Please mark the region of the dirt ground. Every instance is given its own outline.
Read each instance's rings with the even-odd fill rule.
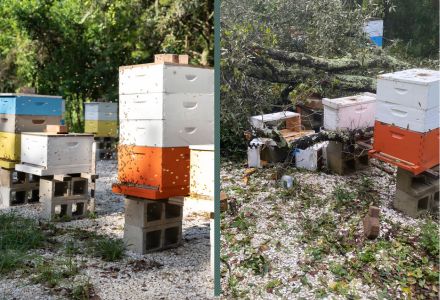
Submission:
[[[210,267],[209,218],[184,206],[183,235],[183,245],[178,248],[145,255],[138,255],[130,251],[125,251],[121,261],[108,262],[85,252],[87,239],[92,239],[97,234],[106,238],[122,238],[124,222],[124,201],[122,196],[111,193],[111,182],[116,182],[117,166],[115,161],[100,161],[97,165],[97,172],[100,177],[97,181],[96,202],[96,218],[92,218],[67,222],[56,222],[53,231],[57,233],[51,238],[55,246],[33,251],[26,266],[5,274],[0,274],[0,299],[83,299],[73,293],[77,288],[87,286],[88,294],[94,299],[211,299],[213,294],[213,284]],[[37,203],[0,211],[1,214],[12,211],[21,216],[36,219],[40,219],[41,204]],[[76,274],[67,278],[53,276],[57,268],[64,268],[75,265]],[[75,250],[72,254],[66,255],[66,245],[71,245]],[[41,271],[41,267],[46,265],[53,269]],[[37,278],[43,278],[40,283],[35,283]],[[54,284],[48,282],[56,279]],[[35,263],[42,260],[43,264]]]

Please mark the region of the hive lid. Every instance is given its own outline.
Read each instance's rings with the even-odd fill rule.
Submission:
[[[263,124],[272,122],[285,120],[293,117],[300,116],[300,114],[298,113],[287,111],[282,111],[284,112],[279,112],[275,113],[267,114],[253,116],[249,118],[250,123],[255,127],[260,128],[264,127],[264,125]]]
[[[354,106],[362,104],[366,104],[375,102],[376,100],[376,95],[371,93],[365,92],[367,93],[364,93],[352,96],[337,98],[331,99],[327,98],[323,98],[322,101],[325,107],[326,106],[331,107],[337,109],[344,107]]]
[[[214,151],[214,145],[212,144],[208,144],[204,145],[191,145],[188,147],[192,150],[209,151]]]
[[[0,93],[0,97],[13,97],[22,96],[31,97],[48,98],[52,98],[57,99],[62,98],[62,96],[58,96],[44,95],[35,94],[17,93]]]
[[[392,73],[383,74],[378,76],[378,79],[382,79],[387,80],[401,82],[416,84],[425,85],[429,85],[436,82],[440,82],[440,73],[439,71],[424,69],[407,69],[409,70],[400,71]]]

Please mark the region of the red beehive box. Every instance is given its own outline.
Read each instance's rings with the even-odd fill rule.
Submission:
[[[439,164],[439,128],[423,133],[407,130],[399,127],[376,121],[374,129],[374,138],[373,149],[369,153],[370,156],[395,165],[401,168],[409,171],[416,175],[421,173]]]
[[[112,192],[150,199],[161,199],[173,196],[184,196],[189,194],[189,184],[190,152],[189,147],[171,147],[167,148],[157,147],[144,147],[138,146],[120,145],[118,148],[118,176],[120,183],[113,185]]]

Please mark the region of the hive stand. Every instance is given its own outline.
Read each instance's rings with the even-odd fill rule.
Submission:
[[[39,201],[39,177],[34,175],[18,171],[11,169],[0,168],[0,208],[7,208],[13,206],[30,203],[37,202]]]
[[[86,217],[88,213],[89,194],[88,191],[88,179],[83,177],[79,174],[72,174],[68,175],[56,175],[51,178],[40,178],[40,200],[43,204],[43,217],[48,220],[55,220],[64,218],[73,219],[77,219]]]
[[[342,175],[348,174],[361,169],[368,167],[368,151],[362,147],[361,148],[358,144],[354,145],[345,145],[339,142],[331,141],[327,147],[327,164],[329,169],[335,173]]]
[[[418,175],[415,175],[409,171],[399,168],[398,167],[396,182],[396,194],[393,203],[394,208],[410,216],[415,218],[430,211],[436,211],[439,206],[439,180],[438,173],[424,172]]]
[[[124,240],[130,250],[142,254],[158,251],[170,248],[177,247],[181,244],[182,238],[183,203],[170,202],[167,200],[147,200],[134,197],[127,197],[125,200],[125,217]]]

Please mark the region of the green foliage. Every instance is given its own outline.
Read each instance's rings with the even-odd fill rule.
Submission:
[[[336,205],[339,206],[348,205],[355,199],[356,195],[356,193],[355,193],[343,186],[339,185],[335,187],[335,188],[332,195],[333,195],[336,201]]]
[[[269,263],[267,259],[261,254],[252,254],[251,256],[245,259],[242,263],[243,267],[251,269],[257,275],[265,275],[269,270]]]
[[[244,213],[242,211],[235,219],[230,226],[233,227],[234,227],[242,231],[246,230],[252,226],[252,224],[249,219],[250,218],[246,217]]]
[[[408,0],[395,1],[395,9],[385,16],[385,30],[384,34],[386,45],[392,44],[392,51],[406,58],[414,57],[418,60],[426,58],[434,58],[438,60],[439,54],[439,1],[423,0],[416,1]],[[438,68],[438,61],[435,68]]]
[[[420,239],[421,244],[426,250],[429,254],[433,256],[438,257],[439,253],[439,246],[440,248],[439,241],[439,229],[437,224],[430,220],[429,220],[422,226],[421,230],[421,234]]]
[[[0,21],[0,92],[13,92],[23,86],[35,87],[37,93],[62,95],[66,100],[66,119],[72,131],[83,131],[82,108],[84,102],[101,98],[117,102],[118,86],[118,66],[151,62],[155,53],[188,53],[192,58],[192,62],[208,65],[213,65],[213,0],[132,1],[118,0],[114,1],[100,0],[45,0],[41,1],[27,0],[5,0],[0,2],[0,13],[2,17]]]

